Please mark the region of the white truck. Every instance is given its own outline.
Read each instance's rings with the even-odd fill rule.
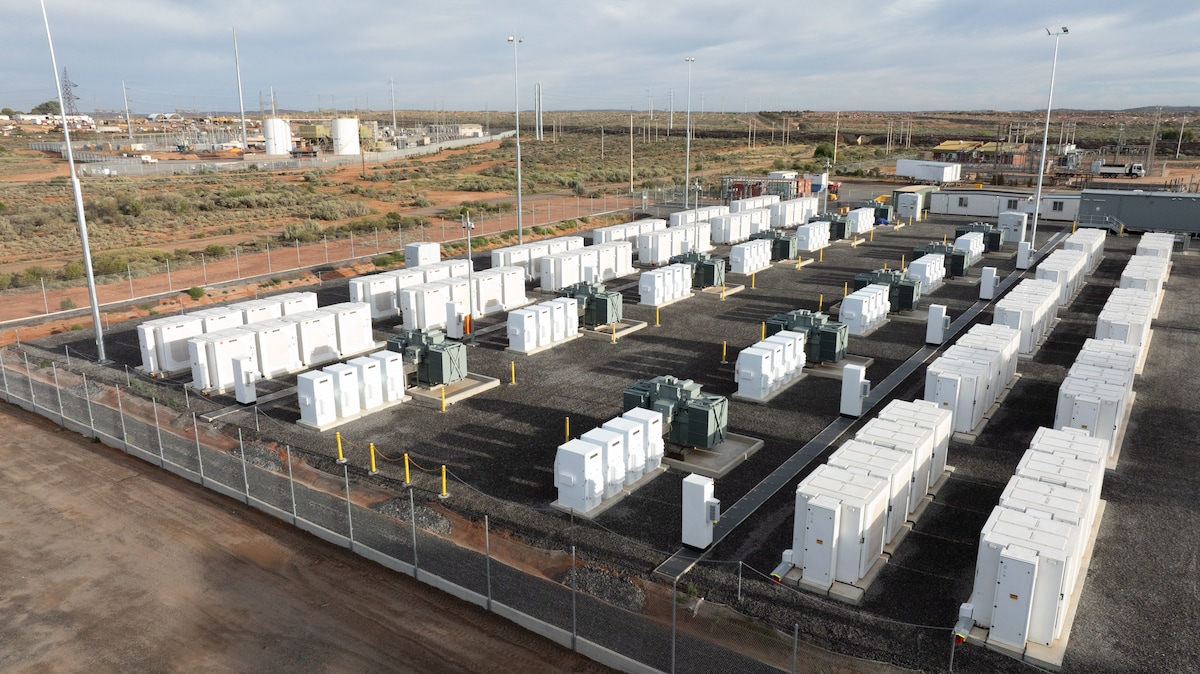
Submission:
[[[142,164],[154,164],[158,163],[158,159],[149,155],[141,155],[140,158]]]
[[[1091,173],[1104,177],[1120,177],[1139,178],[1144,177],[1146,173],[1144,167],[1141,163],[1125,164],[1106,164],[1102,161],[1092,162]]]

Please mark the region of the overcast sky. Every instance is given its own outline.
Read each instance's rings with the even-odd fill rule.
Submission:
[[[692,56],[692,108],[696,111],[1033,109],[1045,108],[1054,41],[1044,29],[1070,28],[1061,41],[1054,107],[1118,109],[1148,105],[1200,105],[1200,6],[1186,1],[1077,0],[990,2],[943,0],[736,3],[728,0],[424,0],[285,1],[281,0],[46,0],[60,70],[67,67],[83,111],[123,108],[121,82],[125,80],[134,112],[238,110],[231,25],[237,28],[246,110],[254,112],[273,86],[279,107],[310,110],[318,107],[390,109],[389,78],[393,78],[398,109],[513,110],[514,49],[506,39],[511,33],[526,39],[519,47],[521,109],[532,109],[534,82],[542,82],[545,110],[625,109],[667,108],[670,89],[675,89],[675,110],[687,107],[688,69],[684,56]],[[0,105],[25,110],[56,95],[38,0],[5,0],[0,35],[5,54],[0,70]]]

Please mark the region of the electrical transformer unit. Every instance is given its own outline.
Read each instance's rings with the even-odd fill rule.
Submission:
[[[751,239],[766,239],[771,241],[771,259],[775,261],[796,259],[797,253],[797,241],[795,236],[779,230],[772,229],[758,232],[751,234]]]
[[[848,325],[831,320],[825,313],[801,309],[773,316],[766,321],[766,335],[773,335],[784,330],[798,332],[806,334],[806,357],[808,362],[814,364],[822,362],[836,363],[845,358],[848,342]]]
[[[907,278],[904,272],[900,270],[881,269],[858,274],[854,277],[853,290],[858,290],[872,284],[886,285],[890,287],[890,292],[889,296],[891,311],[912,311],[916,309],[920,301],[921,289],[921,280],[912,278]]]
[[[467,374],[466,347],[461,342],[447,341],[445,333],[438,329],[424,330],[419,329],[402,332],[387,340],[387,349],[402,354],[406,362],[417,364],[417,382],[430,386],[452,384],[465,378]]]
[[[623,298],[620,292],[606,290],[604,284],[581,282],[558,289],[558,296],[577,299],[578,311],[577,321],[580,317],[584,325],[589,326],[611,325],[620,322],[623,318]]]
[[[708,253],[703,253],[695,251],[690,251],[683,254],[671,257],[669,261],[673,264],[690,264],[693,269],[692,279],[694,288],[701,288],[723,286],[725,281],[726,262],[722,259],[714,258]]]
[[[967,272],[967,268],[970,264],[967,251],[957,249],[951,244],[935,242],[912,249],[915,259],[927,254],[936,254],[943,255],[945,260],[946,273],[948,277],[964,276]]]
[[[1003,242],[1003,232],[999,226],[994,224],[983,222],[973,222],[956,228],[955,239],[968,233],[979,232],[984,234],[985,250],[988,252],[995,252],[1001,250]]]
[[[626,411],[636,408],[643,408],[660,412],[668,429],[667,437],[673,443],[687,447],[710,449],[726,439],[728,422],[728,401],[725,397],[701,392],[701,386],[691,380],[683,380],[670,376],[661,376],[653,379],[638,381],[624,390],[623,407]]]

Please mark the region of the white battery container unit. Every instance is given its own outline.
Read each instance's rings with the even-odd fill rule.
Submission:
[[[600,448],[603,469],[604,489],[604,498],[611,498],[617,495],[623,487],[627,469],[625,459],[622,434],[600,428],[596,428],[581,434],[580,440],[594,444]]]
[[[635,244],[628,241],[613,242],[614,248],[616,252],[617,270],[617,276],[621,277],[629,275],[634,272],[633,261],[633,256]]]
[[[1151,326],[1151,307],[1143,305],[1135,307],[1104,308],[1098,316],[1095,334],[1096,339],[1109,339],[1141,348],[1148,344]]]
[[[760,261],[755,251],[757,244],[753,240],[748,242],[737,244],[732,247],[730,251],[730,271],[733,273],[747,275],[758,272],[762,267],[759,266]]]
[[[658,306],[667,302],[665,272],[659,269],[644,272],[640,275],[638,285],[640,303],[644,305]]]
[[[986,395],[980,401],[985,411],[994,403],[1002,386],[1002,365],[999,351],[971,347],[962,344],[960,340],[943,351],[943,357],[986,365],[988,374],[985,387]]]
[[[449,270],[450,278],[467,278],[472,274],[474,270],[472,262],[466,259],[451,259],[442,261],[438,264],[444,265]]]
[[[357,369],[344,363],[336,363],[324,367],[323,371],[329,374],[333,377],[335,395],[335,410],[338,418],[349,418],[361,413],[359,388],[357,377]]]
[[[691,265],[683,263],[672,264],[668,267],[674,276],[675,292],[677,298],[691,296],[692,292],[693,278]]]
[[[308,311],[312,311],[318,309],[318,300],[316,292],[304,291],[285,293],[273,296],[269,299],[275,300],[280,302],[283,316]]]
[[[258,371],[267,379],[297,371],[305,368],[300,353],[297,324],[280,319],[257,322],[236,328],[252,333],[256,341]]]
[[[1026,513],[1048,516],[1053,520],[1075,525],[1079,534],[1084,535],[1089,531],[1095,517],[1098,501],[1087,492],[1060,485],[1056,485],[1025,476],[1012,475],[999,500],[1000,506]]]
[[[1106,469],[1104,464],[1089,457],[1077,458],[1069,453],[1048,452],[1030,449],[1024,453],[1015,470],[1015,474],[1049,483],[1071,488],[1086,492],[1098,501],[1100,496]]]
[[[1105,353],[1120,356],[1128,362],[1136,363],[1140,356],[1141,348],[1111,339],[1101,339],[1087,338],[1080,351],[1080,355]]]
[[[235,401],[241,404],[246,405],[257,403],[257,393],[256,386],[259,376],[257,365],[252,358],[247,356],[233,359],[233,364],[235,384]]]
[[[438,262],[411,268],[409,268],[421,272],[423,279],[423,283],[428,283],[445,280],[451,277],[449,266],[443,262]]]
[[[1118,356],[1107,356],[1103,354],[1080,355],[1068,371],[1066,378],[1072,378],[1103,382],[1119,387],[1128,395],[1132,390],[1132,385],[1134,377],[1133,364]],[[1086,361],[1098,361],[1096,364]]]
[[[545,242],[548,247],[548,255],[555,255],[567,252],[568,250],[566,241],[560,237],[558,238],[550,239]]]
[[[1056,409],[1054,424],[1056,428],[1070,427],[1088,431],[1093,436],[1114,442],[1120,431],[1120,426],[1129,395],[1127,389],[1102,381],[1078,378],[1067,376],[1060,387]]]
[[[679,298],[677,283],[677,276],[674,270],[669,268],[663,268],[659,270],[659,277],[663,287],[663,295],[665,301],[672,301]]]
[[[573,235],[569,236],[558,237],[565,245],[567,251],[575,251],[584,248],[586,244],[584,237],[580,236]]]
[[[644,476],[646,469],[646,447],[645,428],[643,424],[633,420],[617,417],[602,424],[603,429],[617,433],[622,436],[626,470],[625,479],[625,486],[632,486]]]
[[[1058,284],[1059,291],[1058,306],[1065,306],[1080,288],[1086,257],[1081,251],[1069,251],[1060,249],[1047,256],[1038,266],[1035,273],[1035,278],[1050,280]]]
[[[471,283],[466,277],[452,277],[451,278],[431,284],[446,287],[448,294],[448,302],[459,303],[465,308],[470,300]]]
[[[617,277],[616,251],[616,247],[606,243],[592,245],[591,250],[596,254],[596,263],[595,268],[598,275],[597,281],[607,281]]]
[[[749,224],[749,230],[751,234],[765,231],[770,229],[770,212],[768,208],[763,207],[741,211],[747,217]]]
[[[538,344],[537,312],[531,309],[517,309],[510,312],[507,317],[507,331],[510,349],[520,352],[527,352],[536,348]]]
[[[230,307],[214,307],[191,312],[190,316],[201,319],[202,323],[202,329],[204,333],[219,331],[243,325],[243,313]]]
[[[668,221],[668,226],[673,228],[682,225],[693,224],[696,220],[696,211],[692,210],[686,210],[684,211],[680,211],[669,214]]]
[[[193,387],[207,391],[224,391],[234,386],[235,382],[233,367],[233,358],[250,357],[257,360],[256,336],[239,328],[230,329],[196,336],[189,341],[189,353],[192,367]]]
[[[938,404],[942,408],[953,412],[953,427],[956,432],[969,432],[978,425],[990,404],[990,394],[986,385],[991,375],[989,365],[942,356],[932,362],[927,369],[926,376],[924,399]]]
[[[742,218],[739,214],[731,213],[731,214],[714,217],[710,222],[712,229],[712,239],[714,243],[723,244],[727,245],[744,241],[737,236],[739,228],[735,221],[741,222]]]
[[[551,322],[551,342],[556,343],[562,341],[566,336],[566,320],[565,307],[558,303],[548,301],[540,304],[539,307],[545,307],[549,309]]]
[[[635,223],[638,228],[638,234],[645,234],[654,231],[665,229],[668,227],[668,223],[665,219],[651,218],[639,220]]]
[[[600,447],[592,443],[577,439],[572,439],[557,448],[554,465],[554,484],[558,492],[558,504],[563,507],[584,514],[599,506],[603,498],[604,484],[602,451]]]
[[[777,390],[787,378],[787,361],[785,347],[781,341],[770,341],[764,340],[755,344],[754,347],[769,350],[772,352],[771,364],[773,369],[771,376],[771,390]]]
[[[551,308],[543,304],[535,305],[531,310],[535,313],[537,330],[536,337],[536,343],[538,347],[548,346],[553,343],[553,318]]]
[[[367,356],[378,363],[380,371],[382,400],[384,404],[395,402],[403,398],[406,385],[403,358],[401,354],[393,351],[384,350],[372,353]]]
[[[503,310],[502,295],[503,273],[495,269],[475,272],[470,280],[473,294],[472,304],[475,318]]]
[[[369,306],[362,303],[348,302],[325,306],[323,310],[334,314],[337,333],[337,349],[341,357],[347,357],[370,350],[375,346],[372,330]]]
[[[664,229],[638,235],[637,250],[638,261],[644,265],[652,265],[656,266],[665,264],[669,261],[671,248],[672,234]]]
[[[553,305],[559,305],[562,307],[564,326],[564,338],[569,338],[578,334],[579,330],[579,317],[578,300],[575,298],[557,298],[548,302]]]
[[[885,520],[884,544],[892,543],[902,531],[908,515],[914,476],[912,454],[902,451],[854,440],[850,440],[833,452],[827,461],[829,465],[846,469],[851,472],[868,475],[886,480],[888,484],[888,505]]]
[[[577,251],[580,262],[580,281],[601,282],[600,274],[598,251],[594,248],[589,246],[585,246]]]
[[[257,300],[249,300],[235,303],[229,306],[237,308],[243,312],[243,325],[265,320],[279,319],[283,314],[281,303],[273,299],[259,299]]]
[[[1114,288],[1110,294],[1105,306],[1128,306],[1132,305],[1145,306],[1157,313],[1157,306],[1161,300],[1161,291],[1145,290],[1130,288]]]
[[[1170,259],[1175,243],[1173,234],[1163,233],[1147,233],[1142,236],[1137,245],[1136,255],[1149,255],[1166,259]]]
[[[885,320],[887,315],[886,311],[880,311],[880,289],[886,289],[886,286],[873,284],[855,291],[843,298],[838,315],[838,321],[847,325],[849,334],[857,336],[862,336]]]
[[[660,412],[643,408],[633,408],[625,412],[621,418],[637,422],[643,426],[646,452],[645,471],[649,472],[659,468],[665,451],[663,416]]]
[[[440,261],[440,255],[441,251],[440,244],[432,242],[416,242],[404,244],[404,254],[406,267],[415,267],[433,264]]]
[[[358,357],[347,361],[347,365],[355,368],[358,382],[359,406],[362,411],[370,411],[383,405],[383,390],[382,371],[379,361],[368,357]]]
[[[191,366],[188,345],[188,340],[203,333],[203,319],[194,316],[184,315],[150,319],[138,325],[139,345],[142,357],[142,369],[149,374],[167,373],[185,370]]]
[[[787,330],[782,330],[772,336],[776,338],[786,338],[792,340],[794,345],[793,349],[795,353],[795,366],[793,370],[794,376],[801,376],[803,369],[806,365],[806,352],[807,332],[799,332]]]
[[[989,638],[1012,647],[1024,649],[1027,641],[1048,645],[1060,635],[1066,599],[1075,590],[1066,583],[1070,567],[1078,565],[1082,551],[1076,548],[1077,537],[1071,525],[996,506],[982,531],[971,603],[974,607],[973,620],[978,625],[989,628]]]
[[[738,395],[755,400],[761,400],[767,397],[775,387],[774,374],[775,369],[773,363],[774,351],[755,345],[740,351],[736,360],[734,377],[738,387]]]
[[[337,360],[340,356],[337,345],[337,328],[335,315],[325,310],[316,310],[287,315],[280,320],[295,324],[300,363],[306,368]]]
[[[529,258],[529,267],[531,280],[540,281],[540,259],[551,254],[549,242],[544,241],[525,244],[525,246],[528,250]]]
[[[819,221],[801,225],[797,227],[795,236],[797,243],[797,250],[803,252],[814,252],[828,246],[830,237],[829,230],[829,221]]]
[[[1030,443],[1029,450],[1054,454],[1067,457],[1071,457],[1096,464],[1104,465],[1110,453],[1111,445],[1107,440],[1092,437],[1081,429],[1066,428],[1062,429],[1053,429],[1045,427],[1039,427]]]
[[[770,205],[769,210],[771,215],[770,220],[770,226],[773,228],[788,228],[801,223],[798,217],[799,210],[798,208],[799,204],[792,200],[788,200]]]
[[[858,208],[850,211],[846,215],[847,232],[852,235],[857,234],[865,234],[869,232],[874,228],[875,212],[874,208]]]
[[[492,270],[501,274],[501,304],[503,310],[509,310],[527,304],[529,300],[526,295],[525,281],[523,271],[517,267],[502,267]]]
[[[936,403],[918,399],[913,401],[895,400],[888,403],[878,414],[878,419],[915,426],[931,432],[933,442],[932,451],[929,456],[916,455],[914,463],[914,476],[915,484],[921,482],[923,473],[929,473],[928,487],[933,486],[946,470],[949,443],[952,433],[952,413],[939,407]]]
[[[911,263],[906,271],[906,278],[917,280],[921,282],[922,293],[941,285],[945,277],[945,259],[943,255],[937,254],[926,254]]]
[[[1085,266],[1086,273],[1093,273],[1103,256],[1106,234],[1104,230],[1092,228],[1079,229],[1064,241],[1063,248],[1067,250],[1078,250],[1084,252],[1087,256],[1087,262]]]
[[[802,568],[804,579],[827,588],[835,581],[854,584],[864,577],[882,554],[886,522],[887,494],[888,485],[884,479],[858,474],[826,464],[819,466],[798,484],[796,495],[796,521],[793,538],[793,563]],[[813,503],[818,496],[826,498]]]
[[[984,234],[981,232],[968,232],[956,238],[953,245],[955,249],[967,253],[967,265],[969,266],[974,264],[980,260],[986,251],[986,245],[984,241]]]
[[[1007,326],[994,324],[976,324],[970,328],[966,334],[956,343],[965,346],[998,352],[1000,359],[1001,382],[1006,385],[1015,379],[1020,342],[1020,336],[1019,332]]]
[[[877,418],[868,421],[856,434],[854,440],[904,452],[913,456],[913,480],[908,508],[905,514],[914,512],[929,491],[931,475],[930,467],[935,451],[935,438],[933,430],[907,423]]]
[[[694,230],[690,226],[686,227],[676,227],[666,230],[670,236],[670,256],[681,255],[690,249],[689,242],[693,240]]]
[[[350,279],[349,284],[350,301],[366,303],[370,306],[372,319],[376,319],[395,316],[397,312],[396,307],[396,294],[397,288],[395,276],[382,274],[371,274]]]
[[[420,329],[424,330],[445,328],[447,323],[446,304],[451,301],[450,290],[446,284],[426,283],[421,285],[409,287],[400,291],[399,297],[404,329],[409,330]]]
[[[695,234],[693,245],[696,252],[709,252],[713,250],[712,233],[712,226],[710,222],[699,222],[693,227]]]
[[[311,371],[302,373],[297,376],[297,396],[301,422],[319,428],[336,421],[335,396],[333,376],[327,373],[319,371]]]
[[[554,292],[561,288],[583,281],[580,254],[575,251],[563,251],[565,252],[549,255],[541,260],[542,273],[541,278],[541,287],[543,291]]]
[[[697,549],[704,549],[710,546],[713,540],[713,525],[719,520],[720,502],[714,495],[714,483],[712,478],[690,473],[682,482],[681,497],[682,505],[681,524],[682,544]]]
[[[775,334],[760,342],[766,344],[776,344],[781,347],[782,365],[780,378],[780,383],[784,383],[799,375],[802,364],[798,361],[797,342],[791,335],[783,335]]]

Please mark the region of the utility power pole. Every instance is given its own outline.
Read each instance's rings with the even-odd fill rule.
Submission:
[[[122,89],[125,107],[127,126],[127,130],[130,141],[132,142],[133,138],[130,112],[125,82],[122,80]]]

